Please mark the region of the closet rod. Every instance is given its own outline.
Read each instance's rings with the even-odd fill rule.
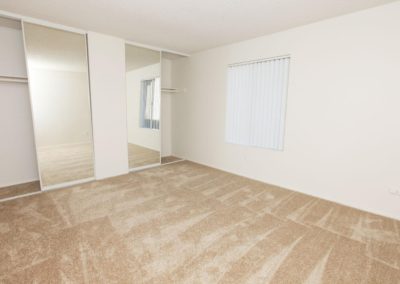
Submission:
[[[26,77],[7,76],[0,75],[0,82],[9,82],[22,83],[26,83],[28,82],[28,78]]]
[[[178,93],[179,91],[178,89],[172,88],[161,88],[161,92],[168,93]]]

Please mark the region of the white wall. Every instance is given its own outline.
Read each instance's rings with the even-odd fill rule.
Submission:
[[[88,76],[86,72],[77,72],[31,68],[29,73],[30,81],[30,88],[32,100],[32,104],[36,128],[36,146],[43,147],[66,144],[87,143],[92,141],[91,120]]]
[[[92,32],[88,32],[88,43],[90,75],[93,128],[93,134],[95,157],[95,168],[96,178],[100,179],[123,174],[128,172],[127,128],[125,77],[125,42],[121,39]]]
[[[155,129],[140,128],[139,120],[141,93],[141,81],[157,77],[160,77],[160,63],[157,64],[154,64],[130,71],[126,73],[127,106],[128,139],[128,142],[158,151],[160,151],[161,144],[160,137],[160,131]]]
[[[23,183],[32,181],[39,180],[33,134],[33,129],[28,89],[27,84],[4,83],[0,82],[0,127],[1,131],[0,148],[0,187]]]
[[[0,75],[16,76],[25,77],[27,76],[24,51],[22,32],[21,29],[12,28],[8,27],[4,27],[0,25],[0,37],[1,41],[0,50]]]
[[[38,174],[34,143],[33,130],[28,88],[27,84],[19,83],[10,83],[0,82],[0,127],[1,131],[0,148],[0,187],[27,182],[39,179]],[[20,29],[0,27],[0,75],[15,76],[26,77],[26,71],[23,46],[22,34]]]
[[[400,189],[400,86],[399,82],[400,66],[400,1],[391,4],[278,33],[198,53],[188,59],[180,60],[177,71],[180,79],[179,88],[187,87],[188,91],[174,97],[173,123],[174,127],[173,147],[176,154],[197,162],[223,169],[228,171],[380,214],[400,219],[400,198],[389,194],[388,188]],[[284,148],[283,152],[226,144],[224,136],[227,64],[259,58],[265,58],[285,54],[291,54],[290,78]]]

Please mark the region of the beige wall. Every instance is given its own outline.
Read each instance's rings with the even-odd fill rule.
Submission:
[[[177,85],[181,88],[186,87],[188,91],[173,98],[173,123],[174,127],[173,148],[176,154],[197,162],[209,165],[235,173],[384,215],[400,218],[400,198],[389,194],[389,188],[400,189],[400,86],[399,82],[400,66],[400,2],[391,4],[278,33],[198,53],[187,59],[181,60],[176,70],[180,79]],[[229,144],[225,143],[225,106],[227,65],[236,62],[282,55],[291,54],[290,77],[284,148],[282,152]]]

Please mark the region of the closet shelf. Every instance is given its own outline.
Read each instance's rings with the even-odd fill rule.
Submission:
[[[26,77],[7,76],[0,75],[0,82],[7,82],[24,83],[28,83],[28,78]]]

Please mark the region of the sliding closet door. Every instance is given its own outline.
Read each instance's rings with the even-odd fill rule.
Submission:
[[[160,129],[161,107],[161,96],[160,75],[161,71],[160,58],[160,52],[148,49],[127,44],[125,49],[126,71],[127,109],[128,142],[129,162],[130,169],[136,169],[146,167],[160,163],[160,154],[161,142]]]
[[[91,113],[89,87],[86,37],[85,35],[24,22],[24,33],[30,91],[39,169],[42,187],[47,188],[57,187],[94,178],[94,173]]]

